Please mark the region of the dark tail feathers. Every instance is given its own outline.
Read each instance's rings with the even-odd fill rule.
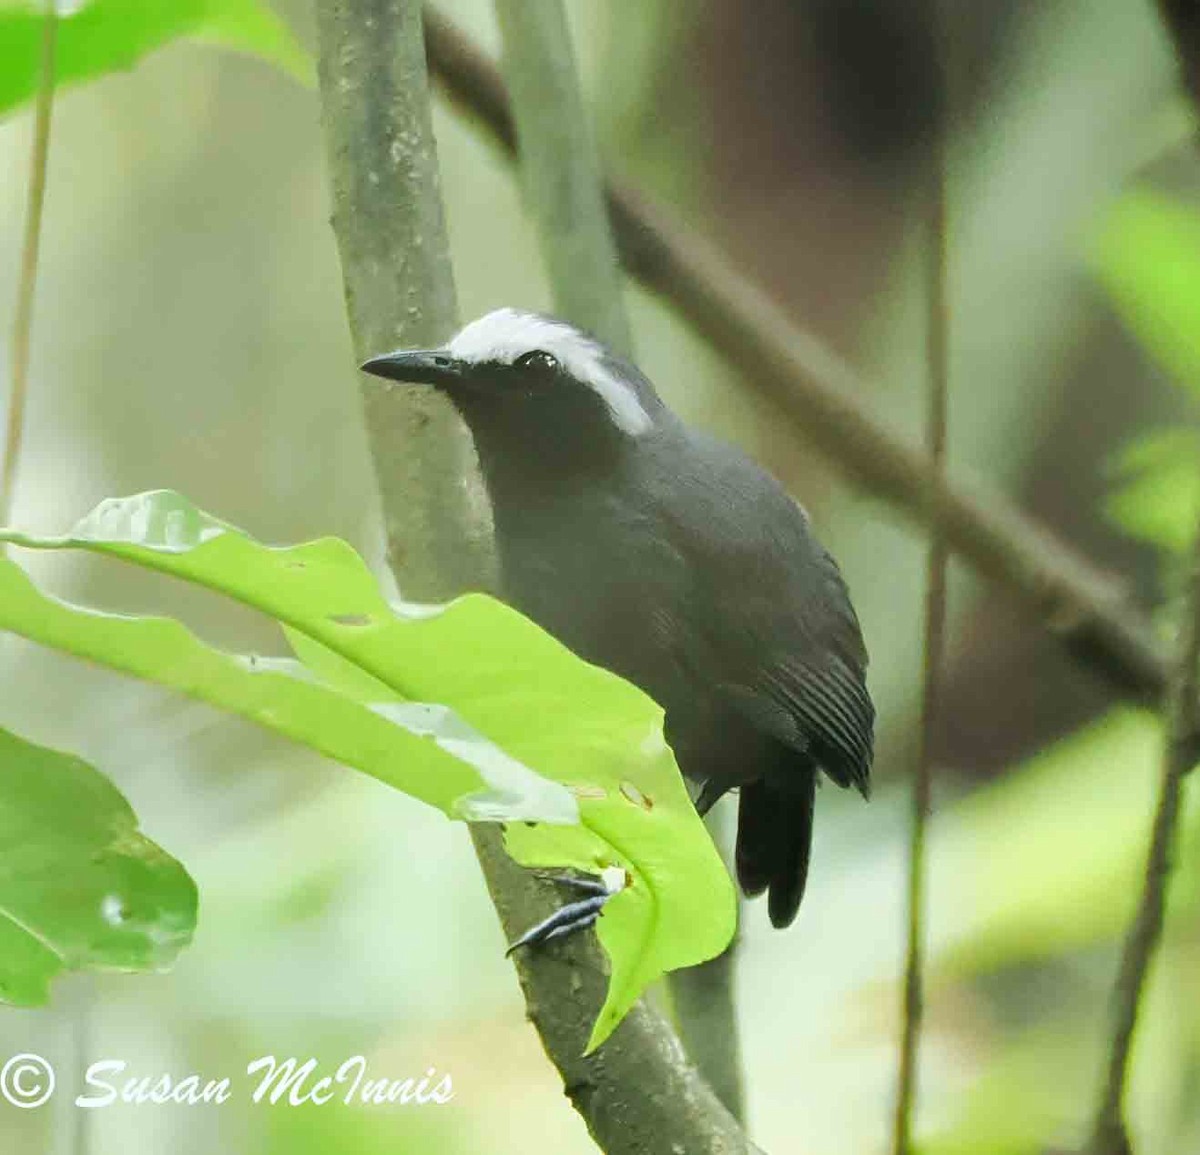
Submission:
[[[803,774],[803,781],[793,780],[786,790],[773,786],[764,778],[741,787],[736,848],[736,866],[739,883],[748,896],[755,897],[769,888],[768,910],[772,924],[779,929],[790,925],[796,916],[804,892],[810,856],[816,776],[811,772]]]

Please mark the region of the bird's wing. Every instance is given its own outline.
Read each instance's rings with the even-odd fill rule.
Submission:
[[[781,655],[764,663],[759,672],[761,680],[750,692],[757,714],[775,712],[769,732],[788,745],[809,752],[831,778],[842,787],[854,786],[867,793],[872,756],[874,709],[860,676],[845,668],[836,655],[810,663],[791,655]]]
[[[706,455],[705,469],[684,479],[689,501],[661,501],[657,519],[687,575],[688,618],[700,628],[680,632],[681,644],[691,651],[683,660],[697,672],[721,670],[720,692],[731,708],[780,742],[812,757],[837,784],[866,790],[872,758],[874,709],[865,684],[867,657],[859,624],[838,566],[815,538],[802,509],[768,476],[734,450],[722,456]],[[676,471],[669,493],[678,493],[681,477]]]

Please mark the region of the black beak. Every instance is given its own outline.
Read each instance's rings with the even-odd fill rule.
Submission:
[[[360,366],[362,371],[386,379],[399,382],[428,384],[437,387],[451,386],[463,379],[467,365],[441,350],[411,351],[401,350],[369,359]]]

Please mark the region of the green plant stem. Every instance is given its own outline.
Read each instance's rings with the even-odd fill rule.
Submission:
[[[927,829],[932,797],[932,750],[945,637],[948,548],[931,486],[924,612],[924,637],[922,701],[917,757],[911,795],[911,820],[906,905],[907,917],[903,1009],[897,1093],[893,1132],[893,1155],[910,1155],[918,1073],[919,1050],[924,1014],[923,976],[927,854]],[[928,303],[927,316],[928,405],[926,430],[930,469],[935,487],[945,483],[949,378],[948,335],[949,327],[945,93],[943,88],[936,117],[930,163],[928,241],[926,246]],[[936,32],[939,17],[935,0],[929,4],[930,19]]]
[[[1088,1155],[1128,1155],[1131,1149],[1123,1113],[1131,1051],[1149,968],[1162,938],[1168,886],[1177,834],[1185,775],[1200,759],[1200,716],[1196,705],[1200,679],[1200,526],[1197,526],[1176,664],[1164,708],[1165,731],[1161,781],[1138,909],[1125,942],[1114,990],[1109,1052],[1105,1077],[1094,1116]]]
[[[39,86],[35,105],[33,139],[23,241],[11,349],[11,372],[3,460],[0,466],[0,526],[7,525],[11,519],[15,496],[16,481],[24,434],[34,306],[45,198],[55,79],[55,61],[58,21],[53,0],[48,0],[44,17]]]
[[[557,314],[589,330],[626,356],[632,352],[629,322],[623,299],[621,271],[611,233],[590,121],[585,112],[563,0],[496,0],[496,12],[502,36],[503,68],[511,98],[517,136],[523,195],[537,230]]]
[[[736,975],[741,929],[720,955],[700,965],[671,972],[667,982],[674,1019],[686,1052],[724,1105],[744,1126],[746,1115],[743,1063],[736,997]],[[706,824],[732,874],[736,818],[730,803],[718,805],[706,816]],[[739,898],[739,922],[743,903]]]
[[[334,204],[333,223],[341,258],[351,330],[360,355],[403,343],[427,344],[442,340],[455,325],[456,310],[440,201],[421,37],[421,5],[415,0],[318,0],[319,68],[323,119]],[[653,1155],[675,1149],[693,1155],[741,1155],[756,1150],[685,1057],[669,1025],[642,1002],[602,1047],[586,1058],[582,1056],[605,986],[603,954],[592,936],[579,935],[556,950],[514,955],[530,1018],[595,1140],[610,1155]],[[412,390],[364,389],[364,404],[393,564],[407,594],[413,566],[425,596],[443,598],[465,584],[486,584],[478,549],[463,551],[463,541],[481,542],[473,497],[463,495],[464,461],[457,427],[444,423]],[[511,939],[562,902],[556,889],[513,864],[505,853],[498,827],[476,824],[470,832],[505,933]]]

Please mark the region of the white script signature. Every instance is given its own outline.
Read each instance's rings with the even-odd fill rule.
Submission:
[[[252,1060],[245,1069],[243,1091],[253,1103],[321,1106],[336,1100],[346,1105],[370,1106],[446,1104],[454,1097],[452,1077],[429,1068],[419,1077],[390,1078],[370,1072],[365,1055],[353,1055],[328,1073],[314,1057],[303,1060],[265,1055]],[[207,1078],[194,1072],[178,1077],[169,1073],[129,1076],[124,1060],[103,1059],[92,1063],[84,1074],[86,1091],[75,1099],[76,1107],[93,1109],[116,1105],[173,1104],[187,1106],[226,1103],[238,1093],[233,1077]]]

